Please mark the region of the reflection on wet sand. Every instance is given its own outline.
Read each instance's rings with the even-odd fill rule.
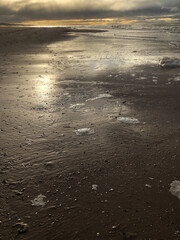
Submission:
[[[52,79],[51,81],[50,77],[44,76],[40,76],[36,81],[36,90],[38,93],[38,97],[36,98],[44,100],[48,100],[50,93],[51,95],[52,85]]]
[[[158,35],[157,40],[149,40],[147,35],[145,39],[139,35],[137,39],[131,36],[127,40],[124,34],[121,30],[122,38],[120,38],[116,35],[114,36],[112,32],[109,31],[109,33],[98,33],[91,35],[86,34],[82,34],[77,38],[70,42],[53,43],[49,46],[57,53],[54,57],[56,64],[59,63],[59,68],[67,64],[68,72],[65,71],[64,78],[76,75],[78,77],[82,77],[83,74],[90,74],[94,76],[108,70],[110,72],[114,71],[114,69],[119,70],[118,72],[121,73],[121,71],[127,71],[135,67],[150,64],[157,64],[162,57],[167,54],[170,56],[178,55],[177,49],[170,52],[166,45],[169,43],[163,42],[161,34]],[[101,41],[103,36],[103,42]],[[70,67],[71,71],[68,71]],[[128,31],[127,34],[128,37]]]

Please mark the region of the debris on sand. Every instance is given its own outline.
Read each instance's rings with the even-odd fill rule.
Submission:
[[[124,239],[131,239],[131,240],[136,238],[137,236],[137,234],[136,233],[132,233],[129,232],[125,233]],[[124,234],[123,233],[123,235],[124,235]]]
[[[169,45],[173,47],[178,48],[178,43],[174,42],[170,42]]]
[[[109,94],[100,94],[96,97],[87,99],[86,101],[92,101],[97,100],[103,98],[109,98],[113,96]]]
[[[13,190],[11,191],[17,195],[19,195],[19,196],[23,194],[23,192],[21,191],[15,190]]]
[[[123,123],[135,124],[139,123],[139,120],[135,118],[125,117],[117,117],[117,120]]]
[[[92,186],[92,190],[97,191],[98,187],[98,185],[94,184]]]
[[[117,226],[113,225],[115,226],[112,226],[112,229],[115,230],[117,229]]]
[[[147,184],[145,184],[145,187],[151,189],[153,187],[151,185]]]
[[[86,105],[83,103],[76,103],[78,104],[70,105],[70,109],[77,110],[78,110]]]
[[[43,199],[47,197],[41,194],[39,195],[33,200],[31,200],[32,204],[32,206],[39,206],[44,207],[46,203],[45,203]]]
[[[54,162],[53,161],[49,161],[43,164],[48,167],[52,167],[54,164]]]
[[[24,233],[28,231],[28,224],[27,224],[23,222],[18,222],[20,223],[16,223],[14,226],[14,227],[18,227],[17,231],[19,232],[17,233]]]
[[[169,192],[170,190],[171,194],[179,198],[180,200],[180,181],[176,180],[175,180],[169,185],[171,186]]]
[[[28,138],[27,137],[25,143],[30,146],[32,145],[33,141],[32,139]]]
[[[86,128],[81,128],[83,129],[79,129],[75,130],[76,135],[80,136],[84,136],[94,134],[94,129]]]
[[[166,68],[175,68],[180,67],[180,59],[176,58],[164,57],[160,60],[159,64],[161,67]]]

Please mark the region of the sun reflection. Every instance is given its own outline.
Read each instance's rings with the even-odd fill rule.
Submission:
[[[51,80],[51,78],[46,76],[45,77],[43,76],[39,76],[38,80],[37,81],[37,87],[38,97],[42,99],[43,100],[47,100],[49,97],[50,93],[52,89]]]
[[[48,77],[44,77],[42,75],[40,80],[42,83],[46,83],[50,82],[50,78]]]

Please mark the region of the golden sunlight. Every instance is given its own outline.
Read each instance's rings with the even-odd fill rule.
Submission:
[[[27,26],[31,26],[48,27],[66,26],[73,25],[100,25],[117,24],[132,24],[137,22],[137,20],[133,19],[129,19],[121,18],[123,19],[118,18],[114,18],[110,19],[106,18],[104,19],[90,19],[86,20],[82,19],[66,20],[49,20],[31,21],[26,21],[21,24],[23,24]]]

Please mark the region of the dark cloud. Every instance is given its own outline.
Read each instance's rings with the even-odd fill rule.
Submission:
[[[145,3],[148,1],[141,0],[143,6],[136,5],[138,6],[128,10],[121,9],[115,10],[116,9],[111,9],[107,6],[103,6],[100,8],[95,6],[90,8],[86,5],[79,6],[67,7],[57,5],[43,5],[39,3],[35,4],[26,4],[21,6],[22,1],[18,1],[20,6],[18,9],[10,8],[4,6],[0,7],[0,21],[7,22],[20,22],[36,20],[59,20],[82,19],[90,19],[113,18],[130,17],[135,18],[142,17],[146,18],[152,17],[159,18],[157,17],[170,16],[171,14],[172,19],[179,18],[180,12],[180,0],[173,0],[169,1],[161,0],[161,4],[157,4],[153,7],[151,3],[147,7]],[[132,0],[131,3],[136,4],[134,3],[138,1]]]
[[[3,6],[1,7],[0,8],[0,15],[1,19],[2,17],[7,15],[7,16],[15,14],[13,13],[15,12],[11,9],[7,7]]]
[[[3,7],[5,6],[1,7],[0,8],[0,22],[14,22],[15,19],[15,22],[18,18],[13,10],[7,7]]]

